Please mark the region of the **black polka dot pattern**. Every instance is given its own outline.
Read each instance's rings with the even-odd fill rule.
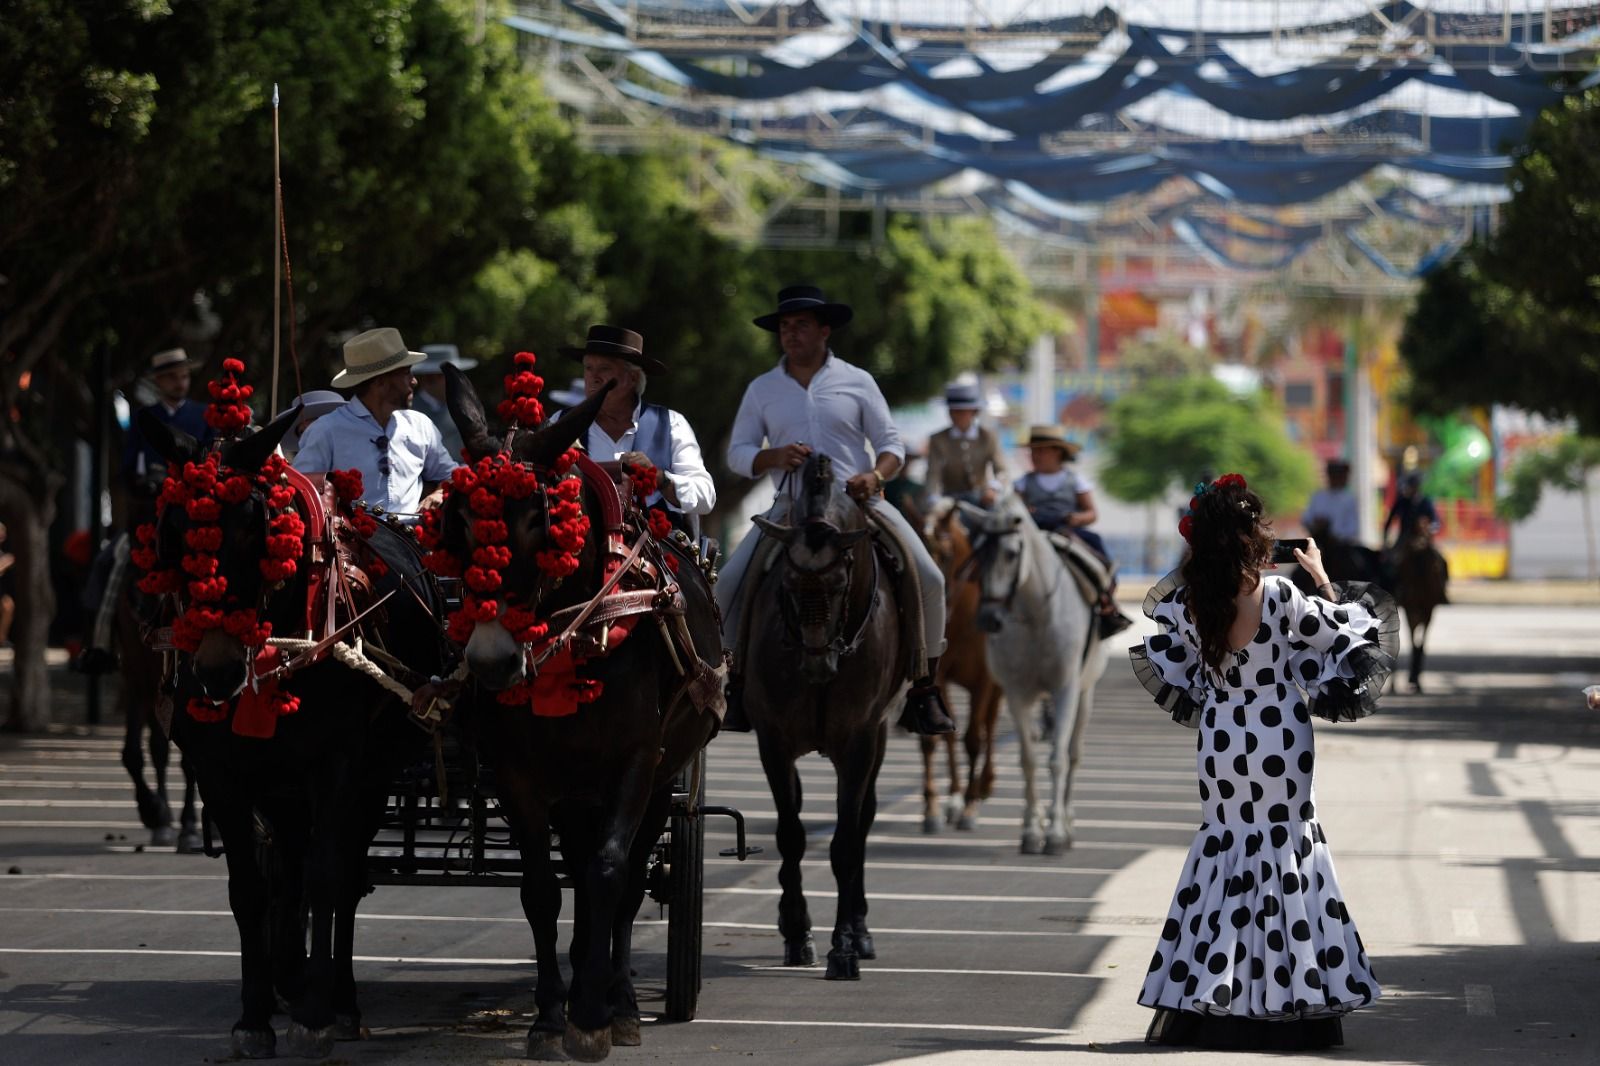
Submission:
[[[1251,1018],[1334,1016],[1369,1004],[1382,995],[1340,888],[1321,827],[1316,823],[1312,775],[1316,763],[1313,732],[1303,692],[1338,676],[1342,655],[1361,642],[1371,621],[1361,610],[1306,599],[1280,578],[1270,577],[1256,640],[1238,653],[1220,678],[1198,669],[1197,642],[1178,591],[1152,612],[1165,631],[1147,642],[1152,660],[1183,652],[1167,681],[1204,689],[1204,714],[1196,714],[1198,786],[1207,820],[1196,834],[1140,996],[1141,1005]]]

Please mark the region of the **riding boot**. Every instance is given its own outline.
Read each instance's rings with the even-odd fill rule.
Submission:
[[[934,680],[938,666],[938,657],[928,660],[928,674],[916,681],[908,694],[905,706],[898,722],[900,726],[917,735],[933,736],[954,733],[956,725],[945,704],[941,690]]]
[[[1128,628],[1133,624],[1133,620],[1120,611],[1111,593],[1108,591],[1101,594],[1098,609],[1098,627],[1100,640],[1107,639]]]
[[[752,728],[746,713],[743,698],[743,680],[742,673],[729,670],[725,692],[725,700],[726,710],[721,729],[728,732],[750,732]]]

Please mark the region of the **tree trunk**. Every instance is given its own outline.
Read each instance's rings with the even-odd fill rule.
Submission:
[[[7,549],[17,558],[13,568],[16,608],[11,634],[14,653],[13,688],[3,727],[7,732],[33,732],[45,729],[51,718],[50,688],[45,655],[49,626],[56,607],[50,579],[48,531],[55,512],[55,489],[59,479],[37,472],[30,478],[9,467],[0,471],[0,517],[7,525]],[[46,485],[30,484],[45,480]]]

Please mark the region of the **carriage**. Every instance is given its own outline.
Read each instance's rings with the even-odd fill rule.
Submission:
[[[492,772],[473,752],[440,734],[435,746],[437,758],[404,771],[393,780],[378,835],[367,849],[367,876],[372,886],[521,888],[523,863],[496,800]],[[735,807],[706,805],[706,757],[703,749],[674,781],[668,829],[658,838],[651,856],[647,881],[649,897],[666,912],[667,934],[664,1018],[675,1023],[694,1019],[701,980],[703,925],[705,818],[712,816],[731,818],[735,828],[736,846],[720,850],[720,855],[744,860],[762,849],[747,844],[744,817]],[[570,879],[562,869],[562,886],[569,887]]]

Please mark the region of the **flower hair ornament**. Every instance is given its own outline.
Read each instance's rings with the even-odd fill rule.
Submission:
[[[1222,488],[1236,487],[1242,490],[1247,488],[1246,479],[1239,473],[1228,473],[1208,483],[1201,481],[1196,483],[1193,494],[1187,508],[1178,525],[1178,531],[1186,542],[1192,543],[1191,537],[1195,510],[1201,498],[1209,492]]]

